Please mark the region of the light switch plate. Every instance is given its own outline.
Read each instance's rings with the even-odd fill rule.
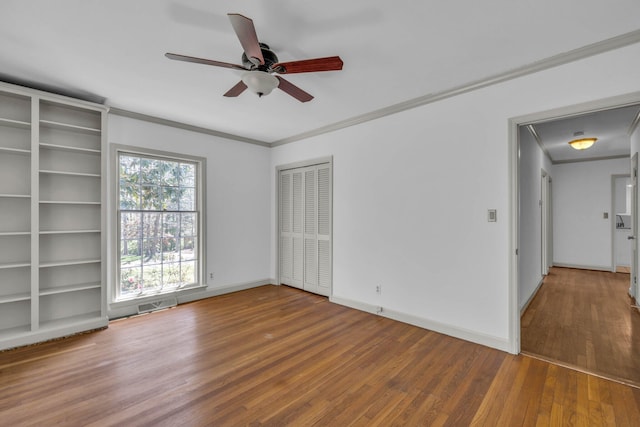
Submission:
[[[604,212],[603,215],[603,219],[608,219],[608,212]]]
[[[495,209],[489,209],[488,212],[488,222],[497,222],[497,210]]]

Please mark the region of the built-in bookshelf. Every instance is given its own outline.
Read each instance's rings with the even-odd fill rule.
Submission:
[[[37,342],[107,325],[105,297],[105,182],[105,141],[106,107],[12,85],[0,84],[0,349]]]

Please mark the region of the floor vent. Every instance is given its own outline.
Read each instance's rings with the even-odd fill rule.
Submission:
[[[174,307],[177,305],[177,298],[170,298],[144,303],[138,305],[138,314],[146,313],[167,308]]]

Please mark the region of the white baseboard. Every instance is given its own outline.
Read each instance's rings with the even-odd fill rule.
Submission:
[[[604,271],[611,272],[612,270],[612,265],[604,266],[584,265],[559,263],[554,261],[553,266],[556,267],[570,268],[579,269],[599,271]]]
[[[493,348],[507,352],[510,352],[510,340],[484,334],[432,320],[389,309],[382,307],[382,311],[378,312],[381,307],[340,297],[332,296],[329,300],[334,303],[402,322],[447,335],[456,338]]]
[[[204,291],[190,294],[182,295],[178,297],[178,304],[195,301],[201,299],[212,297],[225,294],[244,290],[275,283],[277,282],[273,279],[263,279],[256,281],[248,282],[209,288]]]
[[[45,328],[12,337],[10,336],[5,339],[0,339],[0,351],[6,350],[12,348],[38,343],[61,338],[93,330],[106,328],[108,325],[108,317],[98,317],[100,318],[90,319],[73,324],[67,325],[62,325],[58,327]]]
[[[544,281],[544,277],[542,277],[539,282],[534,291],[528,299],[520,310],[520,316],[522,316],[539,291]]]

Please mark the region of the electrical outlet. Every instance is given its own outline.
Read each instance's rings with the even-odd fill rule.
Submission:
[[[210,272],[209,279],[212,280],[214,279],[214,273],[212,272]]]
[[[381,295],[381,285],[377,285],[376,288],[376,293],[379,295]]]

